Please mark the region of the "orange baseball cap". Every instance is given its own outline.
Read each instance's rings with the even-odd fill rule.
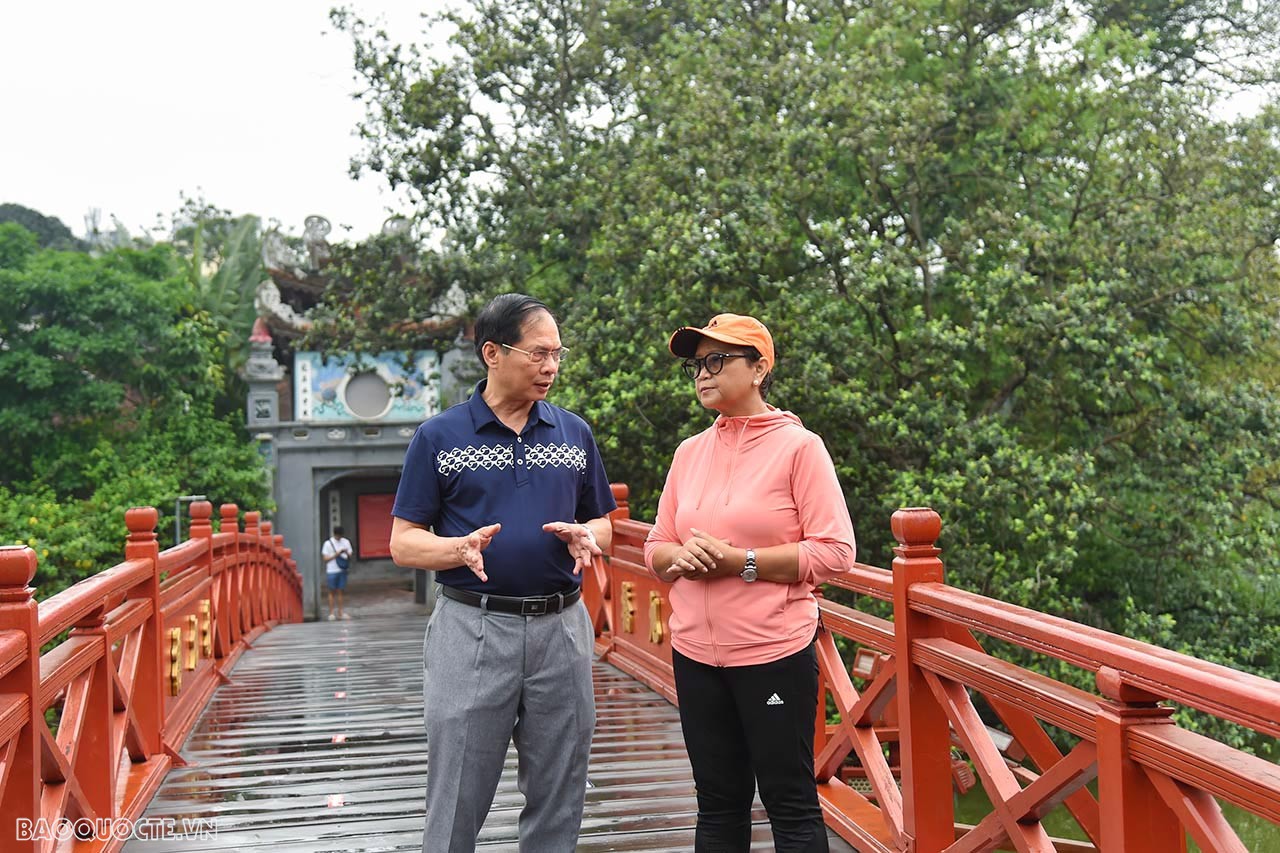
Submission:
[[[736,345],[753,347],[768,360],[771,369],[775,362],[773,341],[770,333],[763,323],[753,317],[729,313],[715,315],[706,326],[701,328],[683,327],[674,332],[669,341],[669,350],[678,357],[687,358],[694,357],[701,337]]]

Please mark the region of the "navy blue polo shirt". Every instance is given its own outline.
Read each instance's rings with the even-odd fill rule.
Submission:
[[[503,527],[483,552],[487,584],[464,566],[437,572],[440,583],[460,588],[509,596],[545,595],[574,589],[582,579],[572,573],[574,563],[563,541],[541,529],[546,522],[581,522],[606,515],[616,507],[591,429],[581,417],[541,400],[534,403],[527,422],[519,436],[500,421],[481,397],[487,380],[479,382],[470,398],[425,421],[418,427],[407,451],[392,515],[429,528],[442,537],[462,536],[496,521]]]

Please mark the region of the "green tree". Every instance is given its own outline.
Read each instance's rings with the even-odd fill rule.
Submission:
[[[7,440],[0,444],[0,541],[30,543],[41,556],[40,591],[43,596],[120,560],[125,508],[150,503],[165,513],[176,495],[196,491],[249,508],[269,509],[262,461],[244,434],[238,411],[232,420],[216,416],[213,403],[223,393],[225,356],[219,330],[196,308],[178,256],[168,246],[116,250],[95,258],[82,253],[38,249],[34,235],[13,223],[0,224],[0,428]]]
[[[260,219],[253,215],[234,216],[229,210],[220,209],[204,201],[189,199],[174,217],[172,245],[181,256],[192,307],[213,329],[223,356],[223,392],[216,401],[216,409],[221,415],[240,411],[248,390],[241,376],[248,354],[248,338],[257,315],[255,304],[256,288],[268,277],[262,259],[262,234]]]
[[[1280,675],[1280,637],[1258,627],[1278,621],[1276,513],[1280,410],[1275,401],[1277,241],[1280,237],[1280,107],[1231,122],[1214,116],[1225,87],[1277,80],[1276,9],[1262,4],[974,3],[761,4],[706,0],[646,5],[600,0],[511,0],[437,16],[453,33],[454,56],[438,60],[390,43],[348,12],[335,17],[354,37],[369,110],[363,166],[417,192],[425,224],[443,230],[454,277],[484,292],[523,288],[558,307],[574,356],[557,397],[594,423],[612,476],[632,483],[637,516],[650,514],[675,442],[707,423],[662,345],[671,329],[726,309],[760,314],[774,331],[781,353],[774,398],[826,438],[845,486],[865,560],[888,561],[887,517],[896,506],[930,504],[942,513],[950,579],[964,587],[1174,645],[1272,676]]]
[[[146,410],[180,409],[209,398],[222,383],[221,367],[210,362],[207,330],[183,310],[183,289],[175,283],[178,265],[170,249],[155,248],[144,251],[122,249],[97,259],[81,253],[53,251],[19,252],[0,248],[0,258],[10,259],[0,270],[0,340],[4,345],[0,364],[0,431],[10,438],[0,452],[0,475],[6,483],[35,476],[59,477],[60,462],[104,436],[129,429]],[[25,239],[19,225],[0,225],[0,245],[21,245]]]

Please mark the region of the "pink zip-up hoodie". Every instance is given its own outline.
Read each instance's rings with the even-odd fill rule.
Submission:
[[[676,579],[670,589],[672,646],[687,657],[712,666],[738,666],[770,662],[802,650],[813,639],[819,614],[813,588],[851,567],[856,553],[854,531],[832,461],[820,437],[806,429],[796,415],[770,406],[767,412],[747,417],[719,417],[710,428],[682,442],[675,452],[658,507],[657,518],[645,544],[645,562],[652,572],[654,551],[660,543],[683,543],[695,527],[736,547],[759,549],[780,544],[799,543],[799,580],[785,584],[760,580],[748,584],[736,575],[708,580]]]

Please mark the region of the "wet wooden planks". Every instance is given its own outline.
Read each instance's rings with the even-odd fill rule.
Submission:
[[[157,838],[129,840],[126,853],[269,850],[273,853],[421,850],[427,747],[422,721],[421,647],[426,616],[420,609],[346,621],[281,626],[261,637],[237,665],[231,682],[218,690],[180,754],[188,765],[173,768],[145,815],[154,822],[172,820]],[[659,696],[608,665],[595,664],[597,720],[579,851],[691,851],[696,805],[676,709]],[[486,851],[517,851],[517,821],[523,798],[516,786],[515,754],[512,750],[479,844]],[[752,850],[772,849],[767,822],[758,803]],[[833,851],[853,849],[833,836]]]

